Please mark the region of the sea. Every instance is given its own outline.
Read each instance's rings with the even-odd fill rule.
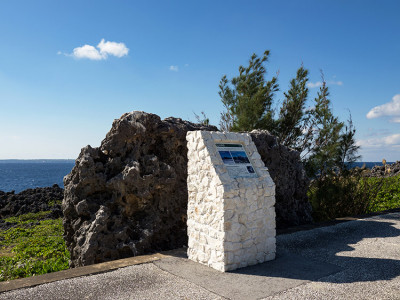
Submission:
[[[360,168],[364,166],[364,164],[366,168],[371,169],[375,166],[381,166],[384,164],[381,162],[355,162],[353,163],[348,165],[349,168],[360,167]],[[386,164],[392,164],[395,162],[386,162]]]
[[[70,173],[75,163],[75,160],[63,159],[42,159],[38,160],[0,160],[0,190],[6,192],[14,191],[18,193],[24,190],[39,187],[48,187],[56,184],[63,188],[63,177]]]
[[[75,160],[61,159],[62,160],[44,159],[39,160],[0,160],[0,190],[6,192],[14,191],[18,193],[24,190],[39,187],[47,187],[56,184],[63,188],[63,177],[70,173],[75,163]],[[371,168],[376,165],[380,166],[383,162],[356,162],[350,166],[353,167],[361,167],[365,164],[367,168]],[[389,165],[392,162],[388,162]]]

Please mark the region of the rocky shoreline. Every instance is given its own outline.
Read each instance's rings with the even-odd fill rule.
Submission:
[[[62,217],[62,212],[61,205],[56,203],[52,204],[52,201],[61,201],[64,196],[64,189],[55,184],[50,187],[44,187],[24,190],[19,193],[15,193],[14,191],[8,192],[0,191],[0,224],[3,219],[28,213],[36,213],[40,211],[52,211],[48,218],[57,218]],[[375,166],[370,169],[363,167],[357,167],[353,169],[362,171],[364,176],[369,177],[388,177],[400,175],[400,161],[396,161],[395,163],[384,166]]]
[[[50,213],[44,217],[47,219],[55,219],[63,217],[62,208],[60,203],[64,196],[64,189],[56,184],[50,187],[44,187],[24,190],[19,193],[15,193],[14,191],[8,192],[0,191],[0,230],[5,230],[13,227],[13,223],[5,222],[4,219],[29,213],[36,213],[42,211],[50,211]],[[380,178],[400,175],[400,161],[396,161],[395,163],[384,166],[375,166],[370,169],[363,167],[357,167],[352,170],[361,172],[364,177],[375,177]]]
[[[370,177],[380,177],[378,178],[385,177],[390,177],[400,175],[400,161],[396,161],[395,163],[391,164],[386,164],[382,166],[375,166],[371,169],[366,169],[365,176]]]
[[[47,187],[28,189],[16,194],[14,191],[8,192],[0,191],[0,229],[4,230],[13,226],[13,224],[4,221],[5,218],[14,217],[29,213],[37,213],[41,211],[51,211],[45,218],[48,219],[55,219],[60,218],[63,216],[60,202],[62,201],[64,194],[64,190],[56,184],[51,187]]]

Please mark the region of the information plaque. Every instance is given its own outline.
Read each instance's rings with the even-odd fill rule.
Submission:
[[[223,272],[230,271],[275,259],[276,248],[275,193],[275,185],[249,133],[197,131],[187,131],[186,139],[188,151],[187,180],[188,200],[187,219],[188,247],[187,254],[189,259]]]
[[[220,143],[216,143],[216,147],[227,169],[228,173],[232,178],[245,177],[258,177],[258,176],[254,169],[253,165],[252,165],[242,144]]]

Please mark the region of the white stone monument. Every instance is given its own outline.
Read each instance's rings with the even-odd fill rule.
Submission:
[[[274,259],[276,250],[275,203],[275,185],[259,155],[250,135],[245,133],[232,133],[201,131],[192,131],[187,133],[188,159],[188,177],[187,181],[189,198],[188,205],[188,258],[192,260],[209,266],[220,271],[229,271]]]

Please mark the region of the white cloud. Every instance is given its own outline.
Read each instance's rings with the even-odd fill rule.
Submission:
[[[73,51],[73,55],[74,57],[79,59],[86,58],[92,60],[99,60],[106,59],[107,57],[100,54],[100,52],[94,47],[90,45],[83,45],[85,46],[74,48]]]
[[[308,82],[307,85],[308,88],[314,88],[322,86],[323,83],[319,81],[314,83],[312,82]],[[341,81],[336,81],[330,80],[332,81],[327,81],[327,85],[335,85],[342,86],[343,84],[343,82]]]
[[[335,85],[342,86],[343,84],[343,82],[341,81],[328,81],[328,83],[327,81],[328,85]]]
[[[383,129],[368,128],[369,133],[365,135],[364,134],[364,138],[357,141],[357,144],[361,146],[360,152],[363,161],[381,161],[383,157],[388,161],[394,161],[399,160],[400,146],[400,132],[391,132],[390,130],[382,128]]]
[[[103,38],[98,45],[97,47],[100,49],[100,53],[104,56],[111,55],[118,57],[122,57],[128,54],[129,50],[125,45],[124,43],[120,43],[107,41],[107,43]]]
[[[377,137],[361,140],[358,141],[357,144],[363,147],[372,148],[394,146],[400,146],[400,134],[392,134],[392,135],[381,137]]]
[[[393,134],[391,135],[371,138],[357,141],[357,145],[361,146],[360,153],[362,155],[363,161],[379,161],[383,158],[386,158],[387,161],[394,161],[399,160],[398,154],[400,150],[400,134]]]
[[[396,94],[392,99],[392,101],[379,106],[377,106],[373,108],[367,113],[366,117],[369,119],[377,118],[382,117],[389,116],[396,117],[392,119],[393,122],[400,123],[400,94]]]
[[[383,140],[386,146],[387,145],[393,145],[400,146],[400,134],[393,134],[395,135],[388,136],[383,138]]]
[[[394,118],[390,120],[395,123],[400,123],[400,116],[399,118]]]
[[[318,82],[320,81],[313,83],[314,82],[309,82],[307,83],[307,87],[312,88],[314,88],[322,86],[322,82]]]
[[[369,138],[380,136],[386,136],[392,134],[392,131],[388,129],[384,128],[377,129],[375,128],[368,128],[368,132],[363,135],[364,137]]]
[[[171,65],[169,68],[170,71],[178,72],[179,70],[178,66],[174,65]]]
[[[74,48],[72,54],[64,54],[67,56],[72,56],[78,59],[103,60],[105,60],[110,56],[115,56],[119,58],[128,55],[129,50],[124,43],[120,43],[108,41],[107,42],[103,38],[97,46],[97,48],[91,45],[82,45],[84,46]],[[57,54],[63,54],[59,50]]]

